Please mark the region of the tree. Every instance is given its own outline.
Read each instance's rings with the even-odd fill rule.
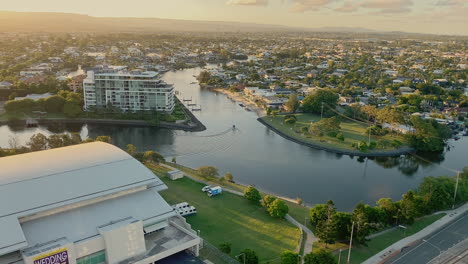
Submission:
[[[226,254],[230,254],[231,252],[231,243],[226,243],[228,242],[220,244],[218,248],[219,248],[220,251]]]
[[[217,168],[212,166],[201,166],[203,167],[199,167],[197,170],[202,176],[209,177],[215,177],[219,176],[219,173]]]
[[[177,160],[175,156],[173,158],[172,156],[171,162],[175,164],[177,163]]]
[[[201,71],[197,78],[198,81],[203,84],[208,82],[209,81],[211,77],[211,73],[207,71]]]
[[[241,263],[250,264],[258,264],[259,262],[256,252],[250,249],[244,249],[244,250],[240,252],[241,253],[237,256],[237,260]],[[245,263],[244,261],[245,259]]]
[[[51,134],[47,139],[48,147],[52,149],[55,148],[63,147],[64,146],[62,137],[61,136],[56,134]]]
[[[310,253],[304,256],[304,264],[336,264],[337,262],[334,256],[331,252],[327,251],[324,249],[318,249],[316,252]]]
[[[290,251],[284,251],[281,255],[281,264],[297,264],[299,260],[299,257],[297,253]]]
[[[261,204],[266,210],[270,205],[276,198],[274,196],[270,195],[266,194],[268,195],[265,195],[262,199]]]
[[[389,225],[393,225],[394,224],[397,217],[398,209],[395,203],[393,202],[391,198],[381,198],[375,203],[379,206],[376,207],[384,214],[385,223]]]
[[[99,136],[94,140],[97,141],[108,143],[110,144],[112,140],[110,136]]]
[[[76,117],[80,115],[83,112],[80,106],[77,104],[73,102],[67,100],[64,105],[63,108],[63,113],[68,117]]]
[[[292,112],[296,112],[299,106],[299,102],[296,94],[291,94],[288,101],[285,104],[285,108],[286,106],[287,111]]]
[[[133,156],[137,151],[136,147],[132,144],[127,144],[126,147],[126,151],[129,155]]]
[[[330,90],[324,89],[320,89],[305,98],[303,102],[302,107],[305,112],[317,113],[320,114],[322,109],[322,102],[324,105],[324,110],[328,110],[328,107],[333,108],[335,108],[339,97],[338,94]]]
[[[364,203],[360,202],[356,207],[353,212],[352,217],[352,221],[354,221],[355,222],[353,239],[356,243],[357,244],[361,244],[366,245],[367,241],[366,237],[370,234],[371,230],[367,213],[366,212]]]
[[[165,160],[163,156],[159,153],[154,151],[146,151],[145,153],[144,151],[143,159],[148,162],[153,162],[157,163],[164,162]]]
[[[36,133],[38,134],[35,134],[30,137],[30,141],[27,144],[29,147],[31,151],[36,151],[43,150],[47,149],[48,142],[46,136],[40,133]]]
[[[310,221],[313,226],[317,226],[319,222],[326,220],[326,209],[327,205],[325,204],[316,204],[310,211]]]
[[[325,219],[323,219],[317,223],[316,228],[316,233],[318,238],[323,242],[327,244],[334,244],[337,238],[337,231],[338,233],[337,226],[335,217],[336,213],[336,210],[334,206],[334,203],[330,200],[328,200],[325,209],[325,216],[324,214]]]
[[[311,133],[318,136],[322,136],[326,134],[333,137],[337,136],[340,131],[341,127],[340,126],[341,122],[340,118],[335,116],[335,117],[328,118],[324,118],[321,120],[310,125],[310,130],[309,128],[310,133]]]
[[[229,172],[228,172],[224,175],[224,179],[229,182],[233,182],[233,175]]]
[[[267,210],[270,215],[277,218],[284,218],[287,214],[289,210],[289,209],[285,202],[277,198],[268,206]]]
[[[259,203],[260,199],[262,198],[259,191],[255,188],[252,186],[248,186],[244,191],[244,197],[248,200],[252,201],[256,203]]]
[[[55,96],[51,96],[45,99],[45,110],[50,113],[59,113],[63,112],[64,104],[65,104],[65,100],[63,97],[56,95]]]
[[[446,141],[451,135],[450,129],[446,125],[442,125],[438,123],[434,120],[424,120],[419,117],[415,116],[411,116],[410,121],[413,127],[416,131],[413,133],[407,134],[407,137],[412,147],[419,151],[432,152],[439,152],[444,150]]]

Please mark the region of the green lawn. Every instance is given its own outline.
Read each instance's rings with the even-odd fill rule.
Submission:
[[[241,197],[224,191],[221,195],[210,198],[200,190],[204,185],[196,182],[187,178],[172,181],[164,177],[160,177],[170,189],[161,192],[161,194],[168,203],[173,204],[186,201],[197,208],[197,215],[191,216],[187,218],[193,229],[201,231],[201,236],[209,242],[216,246],[222,243],[228,242],[232,244],[232,251],[231,255],[234,256],[244,249],[249,248],[256,251],[262,264],[268,261],[272,263],[279,263],[280,254],[285,250],[293,250],[298,246],[300,230],[285,220],[277,219],[270,217],[261,206],[255,205]]]
[[[361,141],[368,142],[368,134],[366,133],[367,125],[355,122],[344,119],[341,124],[341,131],[346,139],[343,142],[335,138],[327,136],[319,137],[308,134],[306,135],[300,132],[301,127],[305,126],[309,127],[312,122],[316,122],[320,120],[320,116],[318,115],[307,113],[300,114],[295,114],[297,121],[294,125],[284,124],[284,115],[263,117],[262,119],[280,131],[294,138],[326,147],[336,148],[350,150],[355,150],[352,146],[353,143],[358,143]],[[375,136],[371,136],[371,141],[377,142],[380,139],[397,140],[403,143],[406,142],[403,136],[392,133],[381,137]],[[377,148],[376,150],[390,150],[394,148],[381,149]]]
[[[359,247],[354,247],[351,252],[351,262],[356,264],[361,263],[394,243],[408,236],[416,233],[444,216],[446,214],[439,214],[435,215],[427,216],[415,221],[415,223],[407,226],[406,233],[401,229],[396,229],[386,233],[374,238],[368,242],[368,247],[361,246]],[[342,258],[348,254],[348,250],[342,250]]]

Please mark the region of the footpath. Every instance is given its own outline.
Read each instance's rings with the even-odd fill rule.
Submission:
[[[309,253],[312,252],[313,244],[313,243],[318,240],[310,229],[302,224],[288,214],[287,214],[285,218],[286,220],[296,226],[300,229],[302,230],[302,232],[306,234],[306,239],[304,245],[303,252],[304,255]],[[224,191],[237,195],[241,196],[245,195],[241,192],[223,187],[223,191]],[[185,177],[187,177],[194,181],[208,185],[210,185],[209,184],[199,179],[193,177],[184,173]],[[167,168],[171,170],[179,170],[167,164],[159,164],[162,166]],[[301,236],[300,243],[300,244],[298,248],[298,253],[300,250],[300,246],[302,243],[302,238]]]
[[[422,239],[441,228],[445,225],[453,221],[464,214],[466,212],[468,212],[468,202],[462,206],[453,210],[443,211],[436,213],[446,213],[446,215],[420,231],[393,244],[365,261],[363,264],[371,264],[382,263],[392,256],[399,253],[403,248]]]

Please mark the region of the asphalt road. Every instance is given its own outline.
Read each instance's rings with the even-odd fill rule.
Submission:
[[[465,213],[464,215],[433,233],[425,238],[426,242],[422,241],[416,244],[406,248],[404,248],[400,254],[385,262],[385,264],[425,264],[434,258],[438,257],[439,253],[447,250],[468,237],[468,213]]]

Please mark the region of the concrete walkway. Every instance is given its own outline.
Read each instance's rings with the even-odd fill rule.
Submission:
[[[312,252],[313,244],[314,242],[319,240],[317,239],[313,233],[309,228],[300,223],[288,214],[287,214],[285,218],[286,220],[301,229],[306,235],[306,240],[304,244],[304,255],[309,253]],[[242,196],[245,195],[241,192],[230,189],[223,187],[223,191],[224,191],[238,195]],[[194,181],[208,185],[210,185],[209,184],[199,179],[193,177],[184,173],[185,177],[187,177]],[[169,165],[160,163],[160,165],[167,168],[171,170],[179,170]]]
[[[421,240],[427,236],[453,221],[464,214],[466,212],[468,212],[468,203],[467,203],[454,210],[445,211],[437,212],[440,213],[444,213],[448,214],[436,221],[422,230],[393,244],[362,263],[365,264],[369,264],[382,263],[389,257],[399,253],[403,247],[405,247],[417,241]]]
[[[318,240],[310,229],[297,221],[288,214],[287,216],[286,214],[286,220],[287,220],[300,228],[306,235],[306,240],[304,244],[304,248],[303,252],[304,255],[309,253],[312,252],[314,242],[318,241]]]

